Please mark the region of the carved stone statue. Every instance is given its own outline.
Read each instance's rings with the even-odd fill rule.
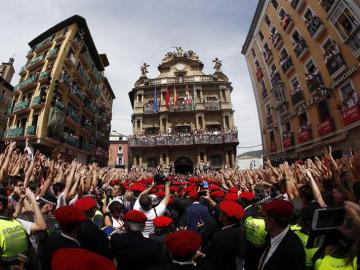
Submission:
[[[212,62],[216,63],[215,64],[214,68],[215,70],[215,72],[222,72],[221,68],[222,66],[222,61],[220,60],[216,57]]]
[[[149,65],[145,63],[140,67],[141,71],[141,76],[139,77],[144,78],[145,78],[148,76],[146,75],[148,72],[147,68],[149,67]]]
[[[183,51],[182,47],[175,47],[176,51],[176,55],[179,57],[183,56]]]

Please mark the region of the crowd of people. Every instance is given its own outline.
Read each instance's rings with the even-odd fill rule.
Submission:
[[[163,133],[159,134],[158,133],[150,134],[140,134],[129,136],[129,140],[131,145],[166,145],[171,144],[175,145],[188,144],[216,143],[223,143],[225,139],[225,141],[237,141],[237,130],[235,126],[234,128],[226,130],[207,130],[199,129],[188,131],[182,131],[180,132],[170,128],[167,133]]]
[[[74,160],[70,163],[64,160],[56,148],[49,158],[38,152],[32,155],[30,146],[23,151],[18,150],[15,142],[10,142],[0,157],[0,269],[91,269],[148,270],[175,269],[253,270],[309,269],[322,270],[357,269],[358,244],[360,239],[360,152],[350,150],[348,156],[334,160],[331,147],[324,149],[322,156],[289,164],[285,162],[275,167],[268,159],[261,168],[250,170],[226,169],[218,171],[206,170],[196,176],[165,173],[160,170],[136,170],[129,172],[119,169],[100,168],[95,164],[86,165]],[[345,209],[340,221],[334,225],[330,216],[325,220],[320,220],[319,209],[329,213],[333,209]],[[319,224],[313,221],[319,218]]]

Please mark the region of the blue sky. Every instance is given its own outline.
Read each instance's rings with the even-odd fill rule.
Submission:
[[[166,52],[171,51],[173,46],[180,46],[185,50],[193,49],[199,56],[201,61],[205,64],[204,71],[207,75],[213,72],[213,58],[218,57],[223,61],[223,71],[233,83],[232,99],[235,112],[235,122],[239,130],[240,147],[259,145],[261,141],[256,106],[249,75],[241,49],[257,4],[257,0],[185,0],[181,1],[167,0],[49,0],[34,0],[30,1],[10,0],[0,0],[2,13],[0,17],[1,31],[0,61],[5,61],[15,53],[15,68],[17,73],[25,62],[25,55],[29,48],[27,44],[33,38],[53,25],[75,14],[85,17],[99,52],[107,53],[110,64],[106,72],[115,94],[117,98],[114,100],[112,129],[129,135],[131,131],[131,106],[127,95],[140,75],[140,65],[144,62],[150,64],[148,77],[156,77],[158,73],[157,68]],[[11,83],[15,84],[19,81],[16,75]],[[238,152],[245,152],[240,148]]]

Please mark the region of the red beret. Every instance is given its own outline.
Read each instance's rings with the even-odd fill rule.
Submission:
[[[263,205],[262,208],[266,213],[273,214],[279,216],[285,217],[289,217],[292,215],[293,211],[293,205],[289,201],[277,199],[278,200],[274,200],[271,202]]]
[[[195,192],[197,188],[196,185],[191,185],[187,186],[184,190],[184,192],[188,193],[195,190]]]
[[[222,201],[219,205],[220,210],[228,217],[230,218],[234,218],[238,220],[240,220],[244,215],[244,211],[242,207],[237,203],[233,201]]]
[[[237,201],[238,199],[238,195],[234,193],[229,193],[225,196],[224,200],[233,201]]]
[[[165,228],[172,224],[173,223],[173,219],[166,216],[160,216],[156,217],[153,221],[153,224],[155,228]]]
[[[159,190],[163,190],[165,187],[165,185],[157,185],[157,187]]]
[[[255,194],[251,192],[243,192],[240,194],[240,198],[242,199],[246,199],[246,200],[251,202],[255,196]]]
[[[202,241],[200,236],[194,232],[192,231],[178,231],[168,235],[165,240],[165,244],[167,248],[173,256],[175,258],[185,258],[193,256],[200,247]]]
[[[51,269],[56,270],[94,270],[98,269],[107,270],[116,270],[115,266],[110,260],[91,251],[79,248],[62,248],[54,252],[52,259],[51,265],[52,265]]]
[[[84,197],[79,199],[75,202],[74,206],[81,211],[85,212],[96,207],[96,203],[97,204],[95,199],[90,197]]]
[[[211,197],[217,198],[221,198],[225,196],[225,193],[223,191],[219,190],[212,192],[210,194]]]
[[[179,188],[175,186],[170,186],[170,191],[173,192],[178,192],[179,190]]]
[[[71,206],[65,206],[58,208],[55,212],[55,217],[59,224],[70,224],[79,223],[83,221],[87,220],[87,218],[85,214],[77,208],[75,206],[69,205]]]
[[[221,188],[219,186],[215,184],[211,184],[210,187],[211,190],[214,191],[218,190]]]
[[[130,210],[130,211],[126,213],[123,217],[124,220],[136,223],[145,223],[147,221],[147,217],[146,216],[143,212],[136,210]]]
[[[122,184],[120,180],[116,179],[114,181],[113,179],[110,183],[111,186],[117,185],[121,185]]]
[[[159,190],[157,194],[157,196],[161,198],[165,197],[165,192],[161,190]]]
[[[195,190],[193,190],[189,192],[189,196],[190,198],[195,200],[198,199],[199,195],[198,197],[198,192]]]
[[[228,193],[234,193],[238,194],[238,189],[234,187],[232,187],[228,189]]]
[[[134,183],[131,187],[130,189],[133,191],[136,191],[141,192],[145,190],[146,188],[146,186],[144,184],[140,183],[136,182],[138,183]]]

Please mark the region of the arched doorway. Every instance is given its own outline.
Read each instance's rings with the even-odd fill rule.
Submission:
[[[193,171],[193,163],[190,158],[185,157],[181,157],[176,160],[174,164],[175,168],[175,172],[178,173],[183,174],[192,173]]]

